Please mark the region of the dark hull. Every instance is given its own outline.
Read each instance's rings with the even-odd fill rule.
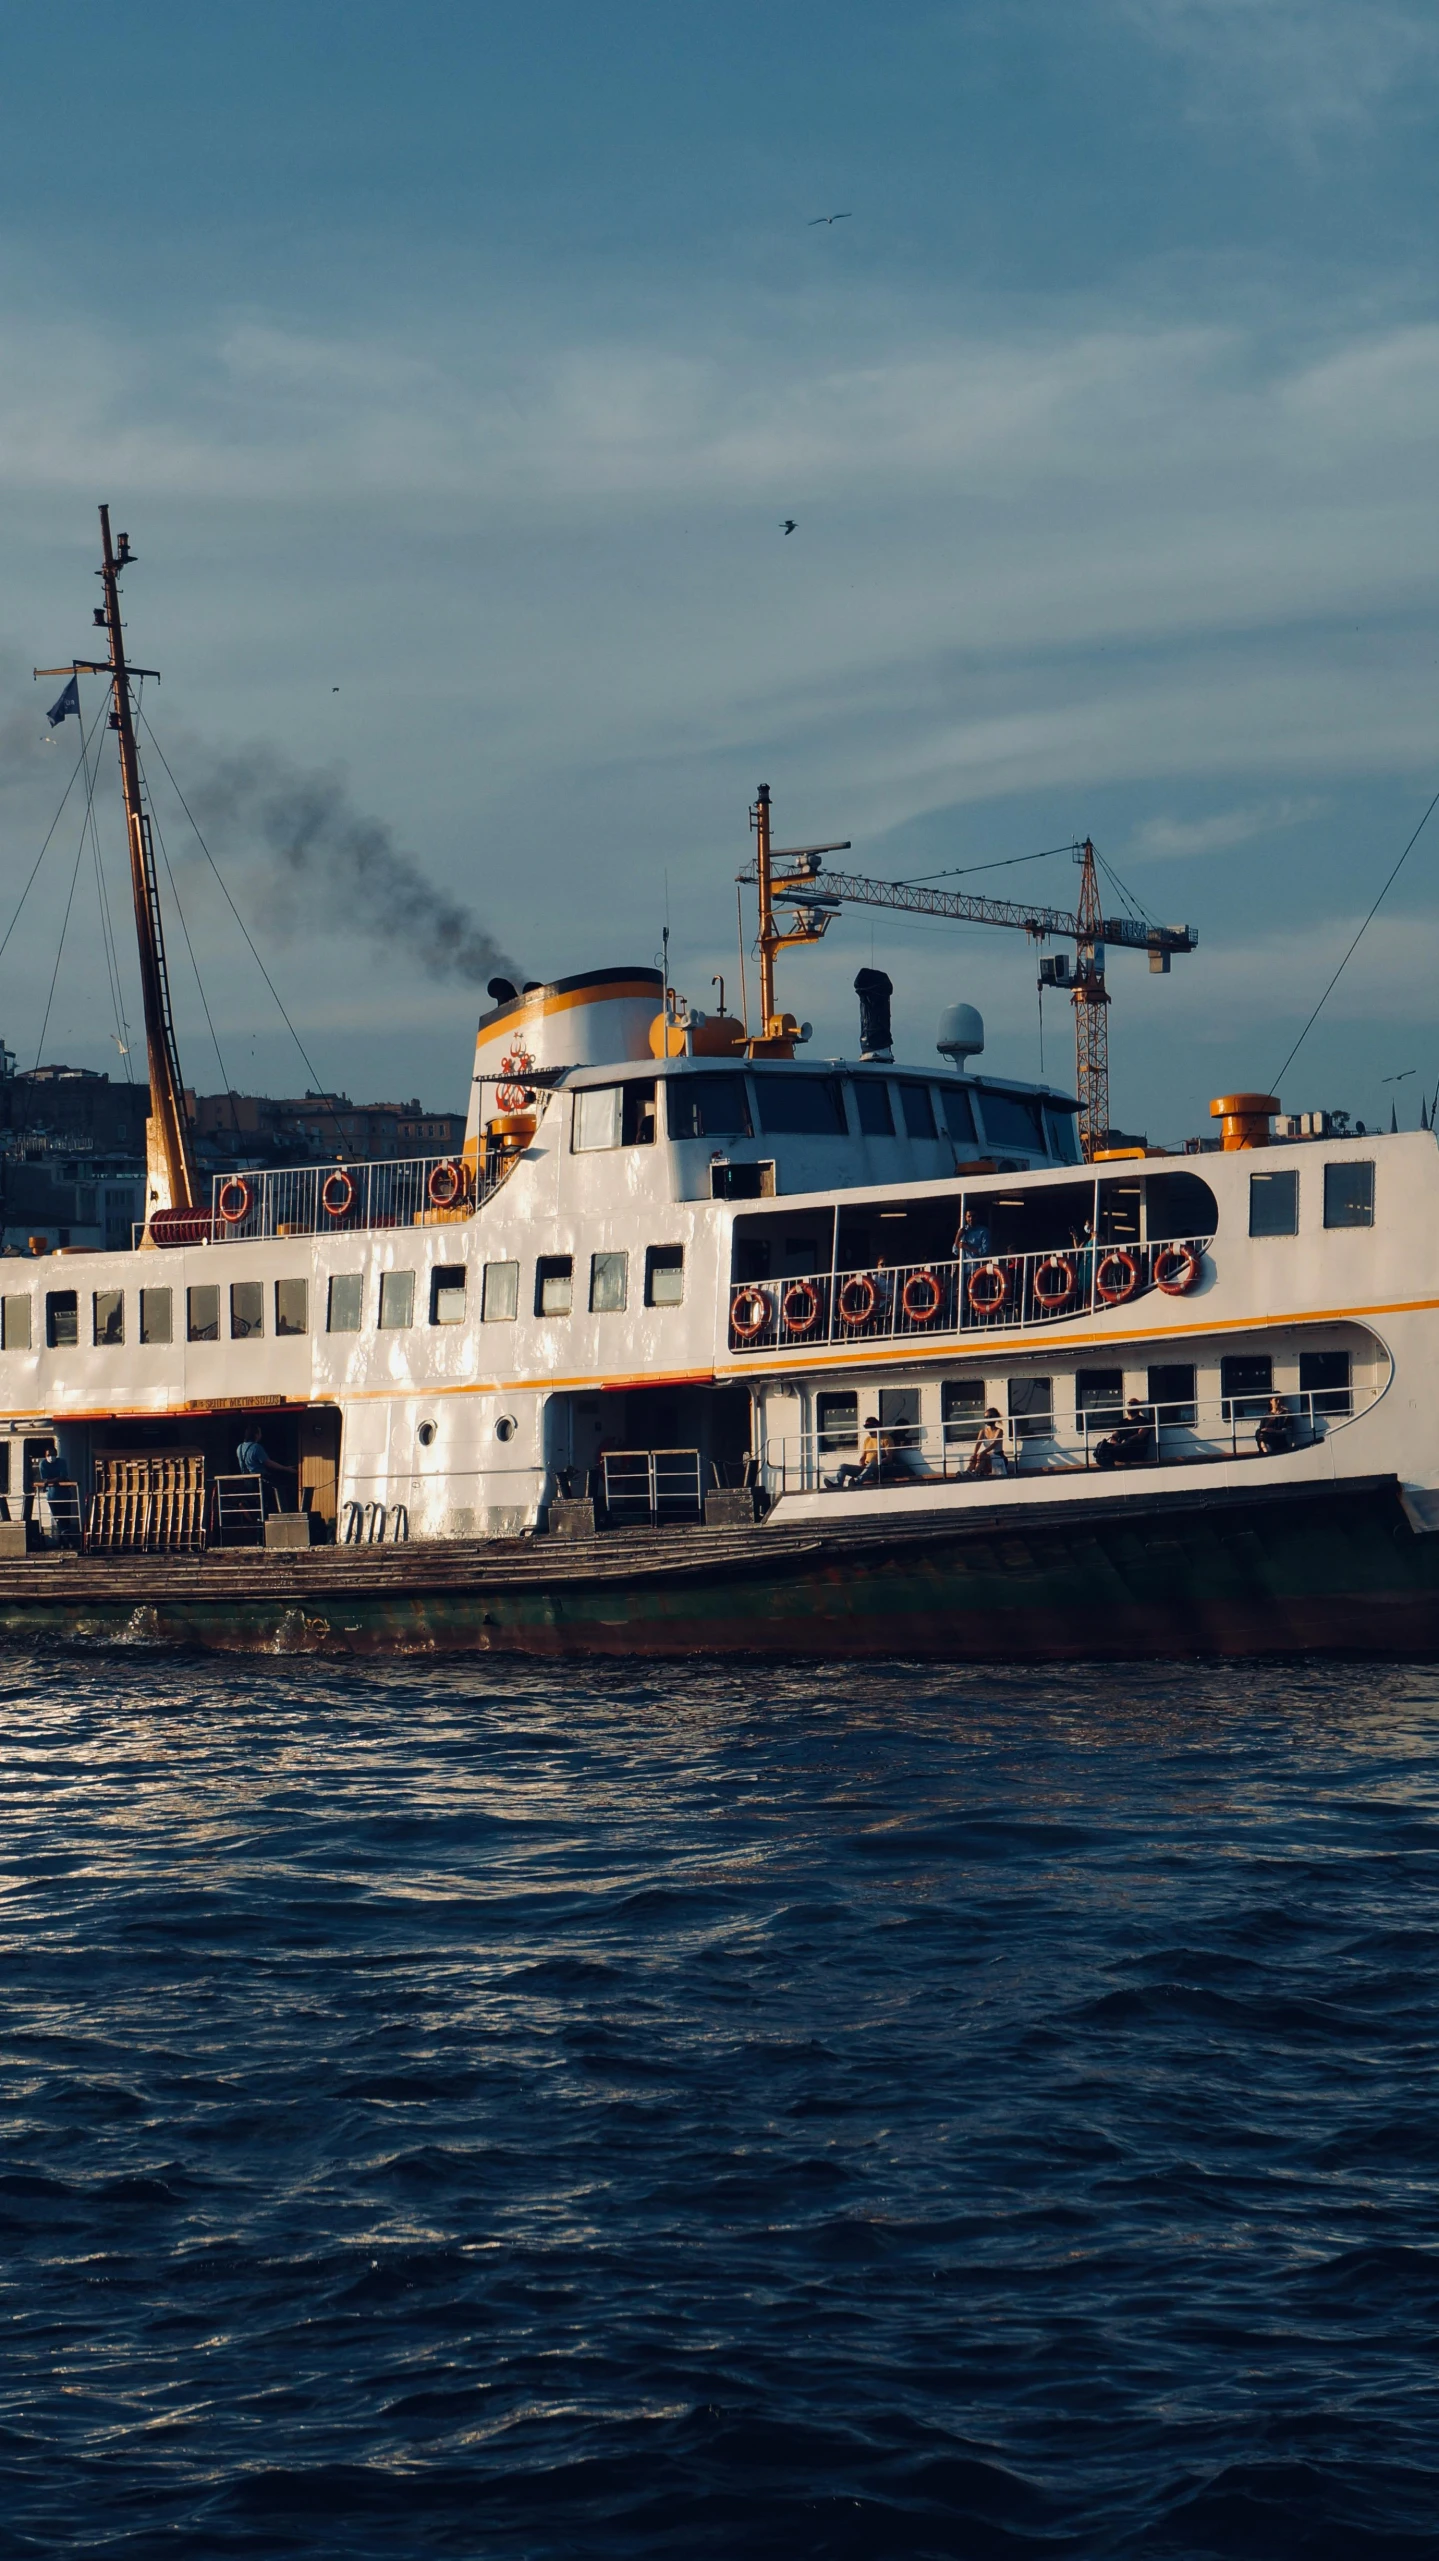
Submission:
[[[1145,1494],[1040,1511],[912,1515],[902,1522],[614,1533],[588,1541],[436,1542],[386,1549],[227,1552],[192,1558],[51,1555],[0,1563],[0,1628],[14,1641],[157,1642],[234,1650],[370,1655],[490,1651],[542,1658],[920,1656],[960,1662],[1317,1652],[1439,1654],[1439,1538],[1414,1534],[1392,1477],[1335,1485]]]

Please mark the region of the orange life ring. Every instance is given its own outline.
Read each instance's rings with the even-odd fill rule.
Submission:
[[[513,1115],[522,1112],[534,1101],[533,1093],[517,1082],[508,1082],[496,1088],[496,1107],[502,1114]],[[505,1054],[500,1061],[501,1076],[517,1079],[534,1066],[531,1054],[524,1050],[517,1050]]]
[[[343,1168],[338,1168],[327,1175],[321,1187],[320,1200],[326,1214],[335,1219],[346,1217],[354,1206],[356,1188],[352,1176]]]
[[[878,1305],[879,1292],[873,1278],[867,1273],[850,1273],[842,1285],[837,1296],[837,1309],[842,1322],[851,1329],[857,1329],[872,1320]],[[852,1304],[853,1293],[858,1293],[859,1305]]]
[[[1181,1296],[1194,1287],[1200,1272],[1200,1257],[1189,1245],[1169,1244],[1156,1249],[1151,1264],[1152,1278],[1162,1293]],[[1166,1275],[1165,1265],[1178,1266]]]
[[[943,1290],[935,1274],[926,1267],[910,1274],[904,1284],[901,1296],[902,1311],[914,1325],[928,1325],[938,1313],[943,1301]],[[917,1303],[911,1293],[920,1293],[926,1303]]]
[[[427,1193],[431,1204],[437,1208],[450,1208],[463,1198],[466,1188],[466,1171],[458,1160],[441,1160],[432,1166],[427,1180]]]
[[[221,1183],[216,1200],[216,1206],[220,1217],[228,1225],[240,1224],[250,1213],[253,1206],[253,1193],[251,1185],[245,1177],[233,1174]],[[231,1200],[238,1195],[238,1205],[230,1206]]]
[[[770,1320],[771,1312],[769,1301],[763,1292],[753,1285],[746,1285],[737,1294],[732,1304],[731,1325],[733,1331],[741,1340],[749,1340],[758,1335]]]
[[[975,1313],[984,1316],[999,1313],[1007,1303],[1010,1287],[1010,1276],[997,1261],[988,1260],[979,1264],[969,1276],[967,1287],[968,1303]],[[980,1295],[979,1285],[988,1276],[997,1286],[992,1295]]]
[[[1042,1258],[1035,1267],[1031,1283],[1032,1294],[1037,1304],[1047,1312],[1063,1307],[1074,1294],[1076,1284],[1075,1264],[1063,1255],[1052,1253]],[[1043,1276],[1051,1271],[1061,1275],[1062,1286],[1055,1291],[1043,1286]]]
[[[1112,1248],[1102,1253],[1096,1266],[1095,1279],[1096,1294],[1108,1305],[1122,1304],[1132,1297],[1138,1285],[1139,1265],[1137,1257],[1126,1249]],[[1113,1288],[1107,1284],[1106,1275],[1112,1265],[1120,1266],[1124,1275],[1121,1287]]]
[[[793,1283],[784,1291],[781,1303],[781,1315],[786,1331],[795,1336],[807,1334],[818,1321],[821,1307],[820,1294],[809,1280],[800,1280]],[[792,1310],[795,1302],[802,1302],[808,1310],[802,1314],[795,1314]]]

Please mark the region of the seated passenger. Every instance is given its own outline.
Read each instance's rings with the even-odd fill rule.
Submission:
[[[1006,1477],[1009,1471],[1004,1439],[1003,1423],[997,1408],[987,1409],[984,1423],[976,1438],[969,1462],[964,1472],[968,1476],[980,1478]]]
[[[847,1463],[822,1481],[828,1490],[846,1490],[853,1486],[875,1485],[880,1481],[881,1465],[881,1446],[878,1416],[865,1419],[865,1439],[861,1445],[858,1463]]]
[[[1259,1454],[1267,1456],[1285,1454],[1293,1450],[1296,1444],[1295,1420],[1279,1395],[1272,1395],[1266,1412],[1259,1421],[1255,1435]]]
[[[1094,1447],[1094,1464],[1102,1470],[1129,1467],[1147,1463],[1156,1455],[1156,1438],[1152,1418],[1148,1410],[1131,1398],[1126,1407],[1122,1426]]]

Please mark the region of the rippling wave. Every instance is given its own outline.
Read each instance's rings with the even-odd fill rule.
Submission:
[[[142,1651],[4,1656],[0,2484],[7,2551],[103,2555],[902,2556],[1205,2555],[1430,2561],[1439,2549],[1436,2019],[1439,1678],[1429,1670],[1309,1665],[945,1674],[932,1666],[716,1671],[220,1663]]]

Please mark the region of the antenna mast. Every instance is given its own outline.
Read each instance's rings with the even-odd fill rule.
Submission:
[[[196,1174],[186,1123],[183,1086],[174,1029],[150,823],[143,805],[118,592],[118,574],[133,561],[127,534],[120,533],[118,555],[112,544],[108,505],[101,505],[103,611],[96,616],[108,632],[113,701],[110,724],[118,735],[146,1033],[151,1110],[147,1150],[147,1226],[155,1209],[194,1210],[197,1195]]]

